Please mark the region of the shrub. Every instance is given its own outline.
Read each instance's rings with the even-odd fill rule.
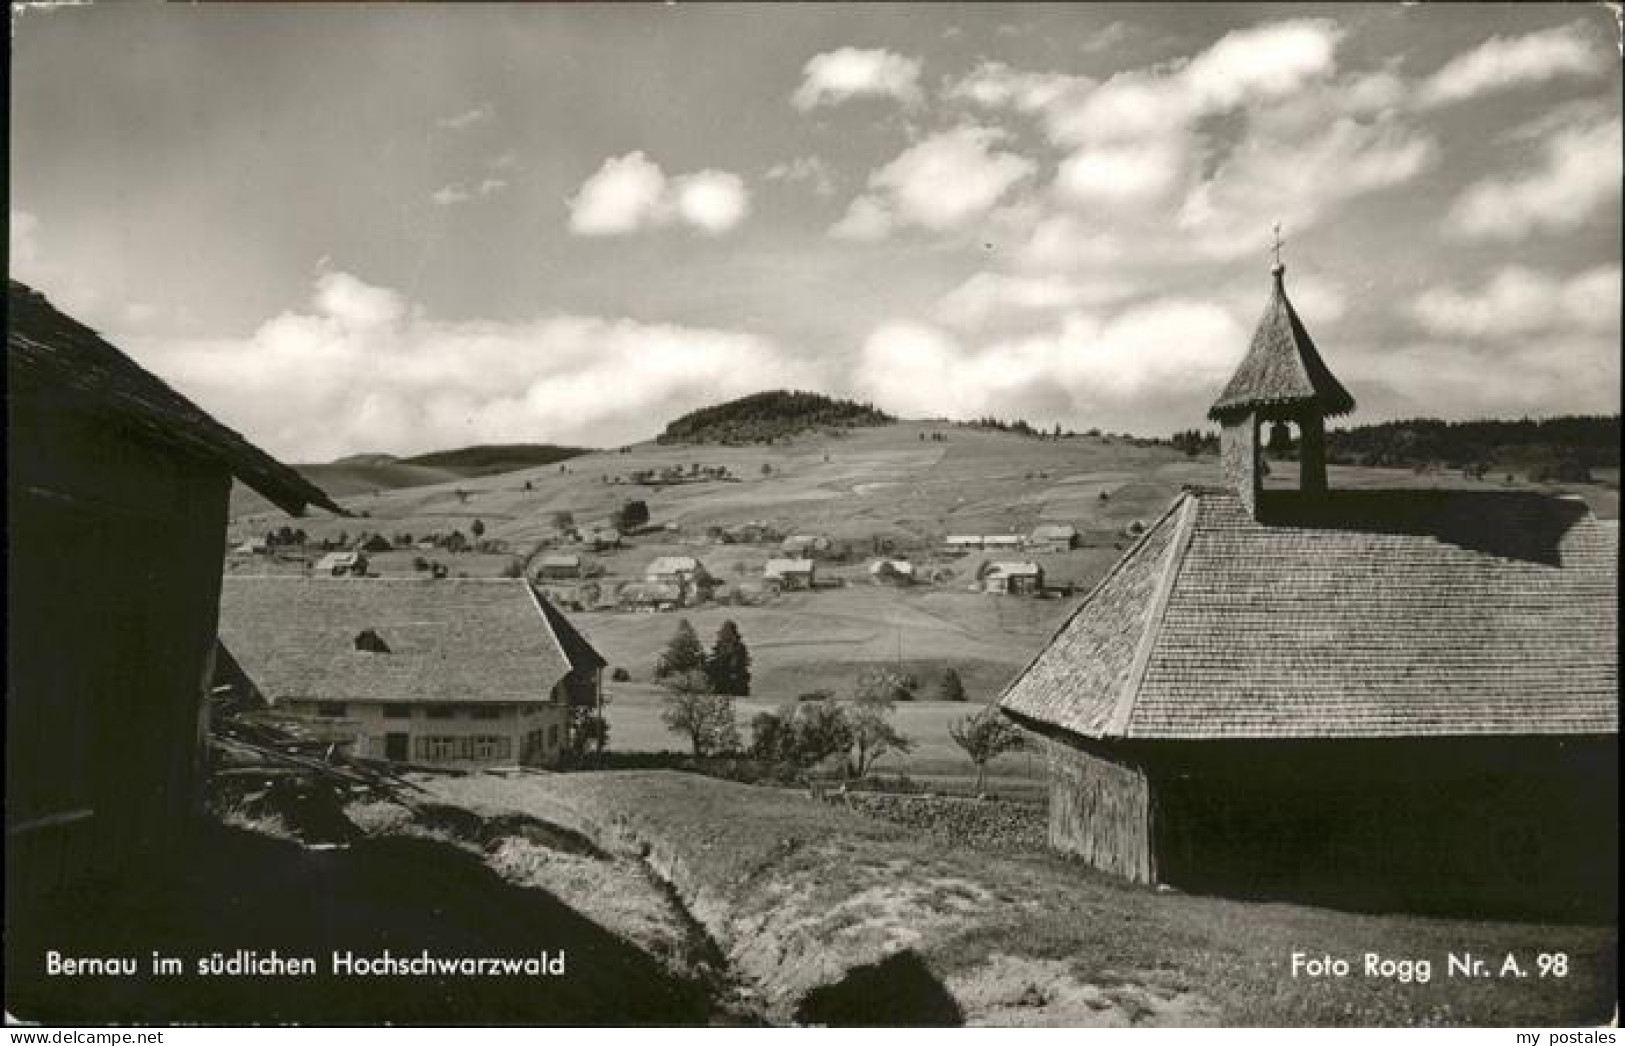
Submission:
[[[617,666],[611,670],[611,680],[617,682],[625,682],[630,681],[631,677],[629,672],[625,667]]]
[[[962,680],[960,676],[955,669],[949,668],[944,673],[939,684],[938,693],[939,700],[955,702],[960,702],[968,700]]]

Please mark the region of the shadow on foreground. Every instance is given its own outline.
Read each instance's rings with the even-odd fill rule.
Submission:
[[[940,1027],[964,1025],[964,1016],[957,1002],[913,950],[904,950],[874,964],[853,968],[838,982],[813,989],[802,1000],[794,1015],[795,1024],[837,1027]]]
[[[237,829],[210,825],[199,830],[174,872],[120,889],[58,897],[23,912],[7,912],[6,1009],[20,1019],[51,1023],[470,1024],[705,1024],[715,1013],[702,986],[676,978],[646,955],[578,914],[544,891],[514,887],[491,872],[473,855],[433,841],[398,837],[362,840],[347,849],[314,851]],[[426,948],[433,957],[533,958],[543,951],[567,956],[563,975],[335,976],[330,958],[334,950],[371,958],[388,949],[396,957],[415,957]],[[315,958],[314,976],[201,976],[198,958],[248,949],[266,957],[275,948],[280,955]],[[47,950],[67,956],[135,958],[138,972],[131,976],[46,976]],[[186,973],[156,977],[150,970],[154,951],[184,960]]]

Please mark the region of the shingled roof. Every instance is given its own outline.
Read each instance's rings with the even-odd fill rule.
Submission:
[[[1229,491],[1187,491],[1132,547],[1000,698],[1000,707],[1020,719],[1095,739],[1342,738],[1491,735],[1609,734],[1618,732],[1617,521],[1600,521],[1578,500],[1529,494],[1452,491],[1339,491],[1314,499],[1276,498],[1256,521]]]
[[[226,577],[222,586],[219,637],[262,693],[272,701],[291,698],[348,701],[486,703],[546,700],[550,690],[573,669],[599,669],[606,663],[566,618],[519,579],[340,579],[284,577]],[[387,654],[356,650],[353,639],[370,628],[390,647]]]
[[[1244,359],[1208,413],[1209,420],[1220,421],[1254,410],[1288,410],[1311,406],[1324,416],[1337,416],[1354,410],[1354,399],[1329,370],[1284,291],[1284,268],[1278,265],[1273,270],[1273,291]]]
[[[215,463],[288,513],[298,516],[310,504],[342,515],[346,513],[322,491],[292,469],[280,463],[219,422],[79,322],[58,311],[38,292],[12,279],[8,289],[8,396],[35,400],[51,410],[71,411],[91,416],[148,440]]]

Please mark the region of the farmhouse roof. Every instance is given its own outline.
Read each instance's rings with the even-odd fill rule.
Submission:
[[[694,572],[701,569],[699,562],[695,557],[685,556],[665,556],[654,559],[646,569],[646,576],[657,576],[672,575],[685,572]]]
[[[40,293],[13,279],[8,287],[8,396],[37,400],[51,408],[90,416],[150,440],[216,464],[290,514],[299,516],[310,504],[344,516],[344,510],[296,471],[280,463],[219,422],[79,322],[58,311]]]
[[[990,565],[987,576],[1007,578],[1025,576],[1039,576],[1042,572],[1040,567],[1036,563],[1022,561],[1024,562],[997,562]]]
[[[314,566],[315,571],[329,571],[336,568],[354,566],[360,558],[357,552],[329,552],[320,557]]]
[[[981,544],[983,538],[979,535],[950,535],[945,538],[947,544]]]
[[[810,574],[814,572],[815,566],[813,561],[809,559],[774,558],[767,561],[764,570],[764,577],[782,577],[788,574]]]
[[[1049,523],[1043,523],[1036,526],[1032,532],[1031,538],[1036,541],[1070,540],[1078,536],[1077,528],[1071,524]]]
[[[633,603],[680,603],[683,598],[683,589],[676,584],[646,581],[634,581],[623,584],[618,593],[618,601]]]
[[[540,568],[580,568],[582,560],[578,554],[548,554],[541,557],[539,564]]]
[[[1617,607],[1618,521],[1600,521],[1578,500],[1514,492],[1422,491],[1334,491],[1316,500],[1269,499],[1257,521],[1229,491],[1193,490],[1182,495],[1124,556],[999,699],[1001,707],[1019,718],[1095,739],[1317,738],[1618,733]]]
[[[226,578],[223,583],[219,629],[221,640],[262,693],[274,700],[298,698],[344,701],[469,703],[541,701],[572,668],[593,669],[605,663],[562,614],[519,579],[382,579],[346,581],[286,577]],[[353,638],[368,627],[385,640],[391,653],[374,654],[354,649]]]
[[[1272,271],[1273,285],[1271,296],[1254,334],[1248,352],[1207,415],[1212,421],[1223,421],[1261,408],[1292,409],[1310,407],[1324,416],[1342,415],[1354,410],[1355,401],[1322,360],[1319,353],[1284,291],[1284,266],[1276,265]]]

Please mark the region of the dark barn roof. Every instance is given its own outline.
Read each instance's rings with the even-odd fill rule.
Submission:
[[[8,291],[8,395],[36,401],[49,408],[90,415],[144,438],[215,463],[288,513],[299,516],[309,504],[343,515],[344,511],[322,491],[298,473],[270,457],[137,364],[90,329],[55,309],[41,294],[12,279]]]
[[[1578,500],[1529,494],[1452,491],[1338,491],[1313,500],[1279,498],[1255,521],[1233,493],[1188,491],[1143,535],[1000,698],[1000,706],[1021,719],[1096,739],[1340,738],[1618,733],[1617,571],[1618,523],[1598,520]]]
[[[599,669],[606,663],[568,620],[521,579],[347,579],[284,577],[228,578],[223,583],[219,629],[221,639],[263,695],[274,701],[288,698],[348,701],[487,703],[545,700],[552,688],[573,669]],[[389,654],[356,650],[354,639],[365,629],[373,629],[389,648]]]
[[[1247,353],[1207,416],[1218,422],[1255,410],[1293,410],[1311,406],[1324,417],[1350,413],[1355,407],[1354,399],[1327,367],[1285,293],[1282,267],[1273,270],[1273,291]]]

